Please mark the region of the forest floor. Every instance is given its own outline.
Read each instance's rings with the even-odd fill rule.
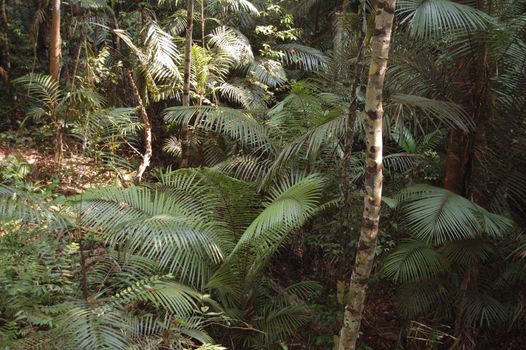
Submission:
[[[26,167],[28,173],[25,179],[30,183],[43,190],[46,190],[65,195],[71,195],[78,194],[86,190],[120,182],[120,177],[116,173],[115,169],[108,168],[103,163],[92,158],[65,151],[61,166],[58,168],[53,155],[47,147],[39,148],[34,146],[34,142],[29,141],[26,143],[18,143],[15,145],[4,144],[0,143],[0,168],[5,172],[21,172],[22,167]]]

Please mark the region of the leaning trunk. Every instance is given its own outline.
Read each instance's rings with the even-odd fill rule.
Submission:
[[[187,22],[185,44],[184,71],[183,91],[182,106],[190,106],[190,86],[191,64],[191,53],[193,41],[193,20],[194,0],[187,0]],[[187,128],[183,126],[181,134],[181,167],[187,167],[189,163],[189,137]]]
[[[387,59],[390,47],[390,41],[395,9],[396,0],[378,0],[375,5],[375,28],[372,38],[371,60],[366,95],[365,111],[367,117],[364,124],[366,139],[366,159],[364,208],[363,219],[354,267],[349,288],[349,299],[345,308],[344,321],[340,334],[339,345],[339,350],[355,350],[359,333],[368,282],[374,262],[380,215],[382,184],[382,125],[383,109],[382,102],[383,88],[387,63]]]

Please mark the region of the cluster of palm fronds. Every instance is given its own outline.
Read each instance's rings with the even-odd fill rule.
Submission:
[[[180,349],[213,342],[207,332],[218,335],[218,340],[248,348],[274,347],[307,320],[306,301],[319,289],[315,282],[303,282],[285,288],[265,274],[265,267],[272,256],[284,243],[290,233],[297,229],[320,209],[324,180],[318,175],[296,176],[278,181],[270,187],[262,206],[253,185],[226,177],[210,170],[189,170],[160,173],[158,182],[141,187],[101,189],[72,198],[67,206],[61,208],[61,216],[36,198],[18,195],[6,188],[2,193],[2,219],[16,218],[28,224],[54,224],[55,230],[62,230],[85,243],[79,235],[95,235],[97,244],[87,251],[81,242],[80,270],[72,282],[78,284],[79,292],[78,299],[70,298],[60,304],[47,307],[46,314],[54,320],[49,330],[19,341],[12,340],[13,345],[22,348],[70,348],[89,349],[100,348],[127,349],[131,346],[156,349],[165,345]],[[216,327],[223,327],[232,331],[225,336]],[[65,213],[70,213],[67,219],[60,219]]]

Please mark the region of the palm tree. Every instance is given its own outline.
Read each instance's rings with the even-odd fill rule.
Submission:
[[[523,264],[520,260],[515,260],[510,243],[516,240],[510,235],[514,228],[513,222],[505,217],[488,211],[467,199],[447,190],[426,185],[417,185],[406,189],[396,195],[394,204],[404,226],[408,228],[410,237],[386,258],[383,267],[383,274],[394,282],[400,284],[398,300],[402,314],[410,319],[418,318],[446,322],[459,318],[457,312],[462,312],[463,328],[475,327],[492,330],[501,327],[512,329],[521,325],[524,320],[524,314],[518,311],[516,304],[521,302],[514,297],[510,297],[523,280],[517,273]],[[452,348],[477,346],[472,338],[454,337],[449,344]],[[468,288],[464,281],[464,275],[468,272],[477,282],[477,288]],[[511,293],[503,295],[501,285],[507,285]],[[475,272],[471,266],[476,263],[478,268]]]
[[[37,118],[47,117],[56,126],[55,149],[55,160],[59,165],[62,159],[63,145],[63,130],[64,118],[68,113],[72,115],[80,116],[89,111],[89,108],[94,109],[101,108],[105,101],[97,92],[89,88],[79,88],[72,91],[63,90],[56,79],[50,76],[38,74],[31,74],[14,80],[14,83],[24,86],[27,90],[31,102],[31,106],[28,115]]]
[[[24,346],[76,347],[82,349],[105,347],[120,349],[129,346],[149,346],[154,350],[168,345],[183,349],[191,341],[205,344],[213,342],[206,331],[216,334],[218,339],[243,348],[274,348],[308,319],[306,300],[319,289],[316,283],[304,282],[284,288],[265,275],[265,266],[286,240],[289,234],[300,227],[319,211],[324,179],[318,175],[298,175],[278,180],[269,188],[264,206],[254,205],[259,197],[254,186],[206,169],[183,169],[159,173],[159,182],[126,189],[111,187],[91,191],[70,199],[67,210],[72,216],[62,220],[80,240],[87,233],[98,235],[106,253],[98,254],[97,249],[81,250],[79,255],[90,254],[89,260],[80,263],[81,273],[87,298],[73,298],[48,310],[61,310],[59,317],[53,315],[55,327],[20,342]],[[0,219],[24,218],[28,222],[53,222],[58,219],[43,212],[57,213],[39,199],[21,194],[16,198],[8,188],[0,190],[0,215]],[[221,330],[225,328],[233,330],[227,337]]]

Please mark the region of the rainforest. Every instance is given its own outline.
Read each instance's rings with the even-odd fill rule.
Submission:
[[[526,0],[0,0],[0,350],[419,350],[526,349]]]

